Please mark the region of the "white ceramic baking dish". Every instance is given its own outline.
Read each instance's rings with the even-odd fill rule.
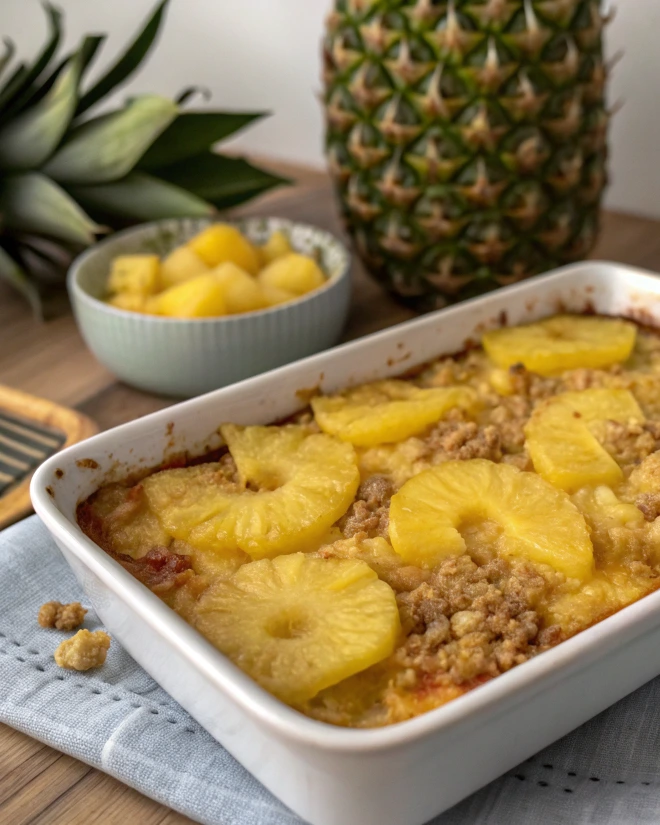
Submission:
[[[660,673],[660,591],[648,596],[566,642],[443,707],[406,722],[377,730],[346,730],[303,717],[261,689],[148,590],[82,534],[75,521],[76,504],[103,483],[120,477],[135,467],[157,465],[176,451],[199,453],[218,444],[217,426],[223,422],[266,423],[288,415],[301,407],[301,391],[318,386],[327,391],[358,382],[393,375],[442,354],[455,352],[493,326],[531,321],[561,310],[598,312],[632,317],[660,326],[660,280],[648,273],[613,264],[592,262],[574,266],[415,320],[170,408],[99,435],[48,460],[35,474],[32,484],[33,504],[76,574],[92,605],[114,636],[169,693],[275,795],[313,825],[420,825]]]

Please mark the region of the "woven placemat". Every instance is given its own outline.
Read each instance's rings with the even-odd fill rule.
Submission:
[[[50,600],[86,602],[73,574],[36,515],[0,533],[0,721],[5,723],[106,772],[147,795],[205,825],[301,825],[301,821],[252,777],[113,641],[104,667],[84,674],[60,669],[54,664],[53,651],[67,633],[39,628],[36,618],[40,604]],[[655,680],[434,820],[432,825],[658,825],[660,821],[660,679]],[[103,626],[91,610],[83,625],[93,631]]]

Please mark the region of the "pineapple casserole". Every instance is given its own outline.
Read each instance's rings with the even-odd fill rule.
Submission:
[[[383,380],[311,399],[311,406],[285,423],[269,426],[222,425],[223,448],[213,454],[154,471],[140,479],[106,485],[78,506],[78,521],[84,532],[274,696],[314,719],[347,727],[376,727],[402,721],[442,705],[539,654],[658,588],[660,575],[660,335],[625,320],[564,315],[530,325],[487,332],[479,348],[435,360],[403,378]]]

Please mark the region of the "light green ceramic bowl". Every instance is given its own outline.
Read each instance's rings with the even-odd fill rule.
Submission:
[[[164,255],[192,237],[212,221],[206,219],[174,219],[145,224],[116,234],[92,247],[75,260],[69,271],[68,288],[76,318],[85,342],[100,362],[126,383],[147,391],[178,397],[195,396],[324,350],[337,342],[345,322],[350,302],[350,256],[344,245],[329,233],[318,228],[277,218],[252,218],[234,222],[251,241],[263,244],[274,230],[283,230],[295,251],[316,255],[329,280],[323,287],[294,301],[264,310],[226,317],[190,320],[144,315],[114,308],[103,301],[111,260],[121,254],[148,253]]]

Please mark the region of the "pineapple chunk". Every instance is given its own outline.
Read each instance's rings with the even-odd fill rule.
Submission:
[[[292,301],[300,297],[292,292],[264,284],[260,284],[263,296],[269,306],[275,306]]]
[[[262,286],[275,287],[298,295],[302,295],[320,287],[326,282],[326,278],[317,263],[310,257],[297,253],[289,253],[277,259],[262,270],[258,275],[258,279]]]
[[[208,267],[215,267],[221,263],[230,261],[255,276],[260,269],[260,260],[257,250],[243,235],[237,228],[228,224],[217,223],[211,226],[201,232],[188,242],[188,247],[199,256]]]
[[[446,557],[466,553],[466,542],[460,532],[460,527],[494,521],[501,529],[496,545],[499,555],[517,557],[553,567],[570,578],[589,580],[593,569],[593,549],[584,518],[565,493],[554,488],[536,474],[522,472],[510,465],[493,463],[482,458],[465,461],[450,461],[412,477],[391,499],[389,535],[394,549],[408,563],[426,567],[435,566]]]
[[[120,291],[107,300],[109,304],[119,309],[134,312],[143,312],[146,310],[148,301],[153,299],[147,299],[142,295],[132,292],[124,291]]]
[[[280,230],[273,232],[266,243],[259,248],[259,252],[262,260],[262,265],[265,266],[271,263],[275,260],[289,253],[294,251],[286,235]]]
[[[608,420],[626,422],[631,419],[643,420],[644,416],[632,394],[627,390],[603,389],[591,389],[582,391],[565,393],[552,398],[537,407],[525,428],[526,446],[537,473],[557,487],[570,492],[587,485],[615,485],[623,479],[622,469],[600,444],[597,438],[599,428]]]
[[[594,530],[606,532],[611,528],[628,527],[643,527],[645,523],[644,515],[635,505],[619,499],[610,487],[602,485],[597,487],[584,487],[578,490],[572,497],[573,502],[584,516],[588,524],[592,529],[592,537]],[[613,547],[615,543],[610,535],[610,543]],[[607,561],[611,560],[610,554]]]
[[[162,293],[160,293],[153,296],[146,298],[144,302],[143,307],[141,311],[146,314],[158,315],[162,314],[160,310],[159,300]]]
[[[496,330],[486,333],[482,340],[485,351],[498,367],[506,369],[521,362],[528,370],[546,376],[577,368],[602,368],[627,360],[634,348],[636,337],[636,328],[634,324],[622,320],[576,316],[556,316],[534,324]]]
[[[622,568],[609,570],[597,570],[590,581],[583,584],[577,592],[571,592],[561,596],[542,610],[547,625],[559,625],[568,637],[603,619],[650,592],[648,581],[631,576],[629,570]]]
[[[656,492],[660,491],[660,452],[654,452],[642,461],[640,465],[633,470],[628,481],[633,492],[647,493]]]
[[[488,380],[491,387],[500,395],[505,396],[511,396],[514,392],[510,371],[496,368],[490,371],[488,375]]]
[[[154,294],[158,288],[160,262],[157,255],[143,254],[117,256],[112,262],[108,284],[109,291],[118,293],[127,292],[144,297]]]
[[[362,385],[337,396],[322,396],[312,399],[311,404],[317,424],[323,431],[336,436],[357,446],[368,447],[386,443],[398,442],[420,433],[443,417],[445,413],[454,408],[473,409],[476,405],[476,393],[468,387],[421,389],[408,382],[397,380],[385,380]]]
[[[173,549],[180,554],[189,556],[194,572],[199,575],[207,577],[211,580],[227,579],[237,571],[240,566],[251,561],[250,557],[241,551],[229,552],[210,552],[206,549],[202,550],[186,543],[175,540]]]
[[[356,456],[352,447],[325,435],[308,433],[304,427],[242,427],[227,425],[220,428],[238,468],[240,479],[240,490],[228,488],[215,465],[169,470],[148,477],[143,483],[150,505],[168,531],[174,536],[198,548],[212,552],[234,552],[241,549],[255,559],[316,548],[334,522],[344,514],[353,500],[359,481]]]
[[[165,289],[202,274],[206,273],[209,269],[202,259],[191,249],[186,246],[180,246],[172,251],[162,262],[160,273],[161,288]]]
[[[212,273],[200,275],[169,288],[156,297],[153,309],[158,313],[167,316],[184,318],[215,317],[225,315],[227,311],[225,292],[222,285]]]
[[[298,553],[254,562],[242,566],[230,580],[212,585],[202,596],[197,605],[195,626],[204,636],[261,685],[284,702],[295,704],[308,700],[324,689],[368,668],[392,654],[400,629],[400,621],[394,592],[363,561],[313,558]]]
[[[363,481],[373,475],[386,475],[397,489],[416,474],[433,466],[434,457],[433,452],[429,453],[422,439],[413,437],[394,444],[384,444],[368,448],[357,448],[358,464]]]
[[[254,278],[234,263],[226,262],[214,269],[213,274],[223,290],[227,313],[236,314],[262,309],[268,305],[262,291]]]

